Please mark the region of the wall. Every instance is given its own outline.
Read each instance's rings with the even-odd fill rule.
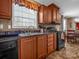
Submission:
[[[22,28],[12,28],[12,20],[4,19],[0,19],[0,31],[19,31],[17,30],[24,31],[29,31],[27,30],[33,31],[37,31],[38,33],[39,29],[34,29]]]
[[[79,18],[75,18],[74,21],[75,19],[76,29],[77,30],[79,30]]]
[[[75,22],[73,18],[69,18],[68,20],[67,18],[67,30],[75,30]]]
[[[79,23],[77,21],[76,26],[76,30],[79,30]]]
[[[63,31],[65,32],[67,29],[67,19],[63,18],[63,22],[62,27],[63,25]]]
[[[58,31],[62,31],[61,25],[55,25],[55,27],[57,30]]]

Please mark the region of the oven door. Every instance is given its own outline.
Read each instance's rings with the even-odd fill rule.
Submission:
[[[14,47],[13,49],[8,50],[1,53],[0,54],[0,59],[18,59],[17,51]]]
[[[0,43],[2,46],[0,46],[0,59],[18,59],[18,50],[16,44],[16,42],[14,41],[10,41],[12,42],[6,42]]]

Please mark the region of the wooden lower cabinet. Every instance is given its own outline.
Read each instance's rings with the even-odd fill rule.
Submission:
[[[57,35],[56,32],[55,32],[48,34],[48,42],[47,40],[48,44],[48,54],[49,54],[54,51],[56,50],[57,46],[57,42],[56,38],[57,40],[56,35]]]
[[[37,37],[37,59],[46,59],[47,51],[47,36],[45,35],[41,35]]]
[[[18,41],[18,53],[19,59],[46,59],[46,56],[52,52],[56,49],[56,35],[55,37],[56,33],[50,33],[52,34],[44,35],[31,36],[27,37],[28,36],[24,37],[20,37],[20,39]]]
[[[54,51],[54,45],[53,47],[54,41],[53,43],[54,39],[53,37],[54,37],[53,33],[50,34],[48,34],[48,42],[47,40],[48,44],[48,54],[49,54]]]
[[[52,51],[53,53],[53,46],[51,45],[52,46],[48,46],[48,53],[49,55]]]
[[[36,37],[23,37],[25,38],[20,38],[19,45],[20,45],[19,50],[19,59],[36,59]]]

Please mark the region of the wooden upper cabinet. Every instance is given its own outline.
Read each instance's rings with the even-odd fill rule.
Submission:
[[[12,0],[0,0],[0,18],[6,19],[10,19],[12,14]]]
[[[48,20],[47,16],[48,17],[47,13],[48,9],[46,6],[42,5],[39,7],[38,16],[39,21],[37,21],[41,24],[45,24],[49,23]]]
[[[44,24],[59,23],[61,23],[61,16],[59,12],[60,12],[59,9],[59,7],[54,4],[51,4],[48,6],[41,5],[39,8],[39,14],[38,12],[39,17],[38,20],[39,18],[39,23]]]
[[[48,22],[51,23],[52,21],[52,15],[53,17],[52,13],[52,10],[49,6],[48,8],[47,15]]]
[[[58,9],[54,6],[53,7],[53,21],[56,22],[57,22],[57,13]]]
[[[26,37],[24,38],[20,38],[19,41],[20,39],[18,46],[21,46],[17,49],[19,49],[19,59],[36,59],[36,37]]]
[[[47,23],[45,24],[49,23],[47,16],[48,17],[47,11],[48,13],[48,9],[46,5],[44,8],[44,23]]]
[[[59,7],[54,4],[50,4],[48,7],[49,9],[48,16],[48,20],[51,20],[51,24],[52,22],[59,23],[61,22],[59,11],[60,13],[59,8]]]
[[[44,18],[44,6],[40,6],[39,8],[38,17],[39,20],[38,21],[39,23],[43,23],[44,22],[43,18],[44,20],[43,16]]]

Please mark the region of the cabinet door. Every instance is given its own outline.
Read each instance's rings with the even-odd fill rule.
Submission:
[[[59,23],[61,21],[59,20],[60,16],[59,16],[59,7],[54,4],[49,5],[48,7],[52,9],[52,12],[50,13],[51,14],[48,18],[51,19],[51,22]],[[52,13],[52,14],[51,13]]]
[[[35,37],[31,37],[29,38],[33,40],[33,59],[37,59],[36,56],[36,35]]]
[[[44,23],[47,24],[49,23],[48,16],[48,9],[45,5],[44,8]]]
[[[46,6],[40,6],[39,9],[39,23],[44,24],[50,23],[48,21],[47,15],[48,17],[47,13],[47,9],[48,10]]]
[[[48,19],[52,21],[50,22],[56,22],[56,7],[52,4],[48,6],[49,11],[48,14]]]
[[[0,0],[0,18],[9,18],[7,19],[11,18],[12,8],[12,0]]]
[[[53,17],[52,21],[55,22],[56,22],[57,16],[57,11],[55,7],[53,7],[53,12],[51,13],[53,13],[52,17]]]
[[[36,38],[31,37],[33,38],[28,37],[30,38],[22,38],[21,41],[21,49],[20,47],[21,54],[20,55],[21,59],[36,59],[36,46],[33,45],[36,45],[35,40],[36,42]]]
[[[46,43],[46,36],[38,36],[37,45],[37,59],[41,59],[45,58],[46,54],[47,54]]]
[[[47,15],[48,19],[47,17],[49,23],[53,22],[52,21],[52,8],[50,7],[48,7]]]
[[[40,6],[39,8],[38,17],[39,15],[38,19],[39,17],[39,21],[37,22],[42,23],[44,22],[44,6]]]

